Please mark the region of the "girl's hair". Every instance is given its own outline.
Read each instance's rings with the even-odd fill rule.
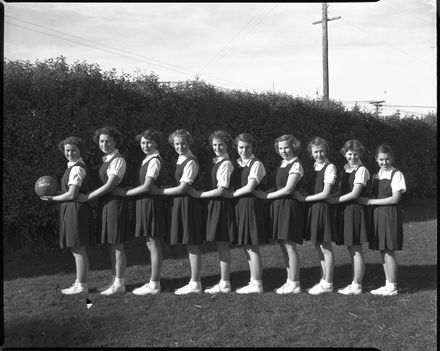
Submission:
[[[160,145],[161,141],[162,133],[154,129],[147,129],[135,136],[135,140],[138,142],[140,142],[141,138],[143,137],[146,139],[155,141],[158,146]]]
[[[389,154],[391,157],[392,161],[394,161],[395,157],[393,148],[390,146],[386,144],[380,144],[376,149],[375,156],[377,157],[379,153]]]
[[[193,140],[190,134],[187,130],[183,129],[179,129],[173,132],[174,133],[169,134],[168,140],[171,145],[173,146],[174,144],[174,138],[176,137],[181,138],[185,138],[189,145],[191,145],[193,141]]]
[[[324,147],[326,156],[327,158],[329,151],[329,147],[328,143],[322,138],[320,137],[316,137],[309,141],[307,148],[310,155],[312,154],[312,147],[315,146],[315,147],[320,146]]]
[[[64,154],[64,146],[68,144],[77,146],[80,152],[80,155],[83,156],[84,154],[85,149],[85,145],[82,139],[78,137],[74,136],[70,136],[58,143],[58,147]]]
[[[354,139],[350,139],[352,140],[348,140],[340,150],[341,155],[345,155],[347,151],[351,150],[353,151],[357,151],[361,157],[363,155],[365,151],[365,148],[358,140]]]
[[[301,148],[301,142],[292,135],[283,135],[281,136],[275,140],[274,144],[274,148],[276,153],[279,154],[278,146],[279,142],[287,141],[291,145],[294,156],[296,156],[299,152]]]
[[[211,146],[214,139],[219,139],[223,141],[226,145],[228,151],[231,150],[233,139],[231,135],[227,132],[222,130],[216,130],[210,135],[209,140]]]
[[[114,141],[115,142],[115,146],[118,147],[122,144],[122,135],[120,131],[114,127],[112,126],[106,126],[99,129],[94,132],[93,141],[97,144],[99,144],[99,139],[100,135],[107,135],[111,137]]]
[[[255,138],[250,134],[246,133],[241,133],[236,137],[234,141],[234,145],[237,146],[240,141],[243,142],[250,143],[252,147],[252,150],[255,151],[257,145],[256,142]]]

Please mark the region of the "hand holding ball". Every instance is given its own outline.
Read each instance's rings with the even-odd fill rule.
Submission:
[[[58,188],[58,184],[57,180],[50,176],[41,176],[36,182],[34,188],[35,192],[39,197],[48,196],[52,196],[56,195]]]

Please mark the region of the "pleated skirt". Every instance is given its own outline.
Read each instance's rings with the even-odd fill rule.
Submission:
[[[268,242],[267,233],[267,214],[265,210],[263,201],[252,196],[249,197],[245,196],[237,199],[235,203],[235,212],[238,234],[237,245],[256,245],[263,244]]]
[[[135,237],[164,237],[167,229],[166,224],[166,215],[164,199],[162,196],[144,196],[136,199],[135,206],[136,219],[135,228]]]
[[[305,213],[303,204],[297,200],[287,197],[273,200],[270,204],[269,209],[272,240],[289,240],[299,244],[303,243],[305,220]]]
[[[208,201],[206,205],[206,213],[204,217],[206,220],[206,241],[208,242],[223,241],[233,243],[237,243],[237,226],[235,218],[234,204],[233,199],[215,198]]]
[[[317,201],[307,205],[306,210],[305,240],[315,243],[324,243],[334,241],[334,242],[338,241],[335,217],[335,206],[331,205],[324,201]]]
[[[372,215],[370,219],[370,223],[369,227],[370,231],[370,239],[369,248],[375,250],[403,250],[403,223],[401,210],[399,206],[375,206],[372,211]]]
[[[336,244],[341,245],[353,246],[354,245],[361,245],[364,243],[369,242],[369,238],[367,228],[367,215],[365,206],[355,203],[350,203],[344,204],[338,204],[336,212],[336,216],[337,240]]]
[[[134,237],[134,230],[130,218],[128,200],[123,197],[120,197],[111,195],[107,195],[100,198],[98,208],[98,223],[97,242],[101,244],[120,244],[132,240]]]
[[[62,202],[60,208],[60,224],[59,239],[61,248],[72,247],[87,246],[95,244],[95,237],[92,228],[92,216],[91,209],[88,204],[75,202]]]
[[[168,241],[170,245],[184,244],[199,245],[203,242],[202,231],[202,206],[200,201],[189,196],[185,195],[186,196],[177,196],[172,199],[170,231]]]

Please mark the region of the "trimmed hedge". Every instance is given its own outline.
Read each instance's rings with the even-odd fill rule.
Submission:
[[[307,142],[316,135],[326,139],[331,149],[329,157],[340,168],[345,160],[338,152],[347,139],[357,138],[365,145],[367,152],[363,160],[372,174],[378,169],[374,159],[374,148],[381,143],[389,143],[396,149],[396,166],[405,174],[409,196],[436,196],[437,172],[436,126],[414,118],[398,119],[394,118],[380,119],[368,113],[357,111],[347,111],[342,104],[332,101],[327,106],[321,102],[283,94],[265,93],[260,94],[240,91],[221,91],[202,81],[192,82],[181,82],[174,86],[160,83],[154,74],[134,79],[128,75],[116,76],[114,71],[104,72],[96,65],[78,62],[72,65],[67,64],[64,57],[34,62],[4,60],[3,153],[3,238],[17,245],[34,243],[44,233],[56,243],[58,215],[56,206],[42,202],[35,194],[33,188],[35,180],[42,175],[51,175],[60,179],[66,167],[64,156],[57,148],[58,142],[70,135],[80,136],[86,143],[87,151],[83,158],[95,172],[100,165],[102,155],[92,140],[93,131],[104,125],[113,125],[123,133],[125,144],[120,149],[127,157],[129,178],[132,183],[136,176],[136,168],[143,155],[134,139],[135,135],[147,128],[155,128],[163,132],[163,141],[160,151],[164,158],[165,182],[170,182],[174,151],[167,143],[167,135],[178,128],[185,128],[193,135],[195,142],[191,149],[201,162],[201,184],[202,188],[213,155],[208,144],[209,134],[216,129],[227,129],[233,136],[247,131],[257,137],[258,145],[255,154],[263,161],[271,177],[279,159],[273,148],[274,139],[283,134],[291,133],[303,142],[301,158],[307,170],[313,164],[306,152]]]

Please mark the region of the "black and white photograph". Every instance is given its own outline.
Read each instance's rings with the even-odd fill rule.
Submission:
[[[437,33],[438,9],[435,0],[328,2],[26,2],[1,0],[3,27],[3,238],[3,330],[0,349],[93,348],[289,348],[296,349],[437,350]]]

